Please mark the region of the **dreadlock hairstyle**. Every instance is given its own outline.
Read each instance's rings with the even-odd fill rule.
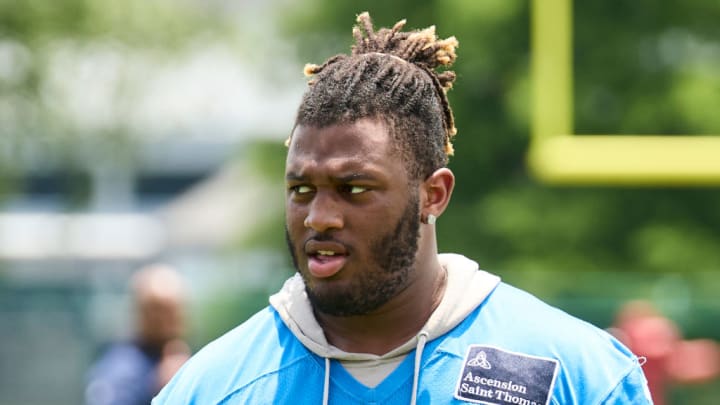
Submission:
[[[447,165],[448,158],[453,152],[451,140],[456,134],[453,115],[446,93],[451,88],[456,76],[452,71],[436,72],[437,67],[451,65],[456,58],[455,49],[459,44],[455,37],[440,40],[436,35],[434,26],[421,30],[401,32],[406,20],[399,21],[391,29],[383,28],[375,31],[368,12],[364,12],[357,17],[357,25],[352,29],[355,42],[350,55],[341,54],[331,57],[321,65],[309,64],[305,66],[305,75],[312,76],[297,113],[296,124],[322,127],[335,124],[351,123],[363,118],[375,118],[383,120],[395,142],[395,146],[405,160],[409,174],[417,179],[424,179],[438,169]]]

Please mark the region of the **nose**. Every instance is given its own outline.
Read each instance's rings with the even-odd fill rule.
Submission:
[[[307,216],[304,221],[305,227],[312,229],[317,232],[323,232],[334,229],[340,229],[344,226],[343,217],[338,202],[331,196],[326,193],[318,192],[309,207]]]

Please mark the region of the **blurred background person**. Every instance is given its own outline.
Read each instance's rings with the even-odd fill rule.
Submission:
[[[630,348],[636,355],[645,357],[646,361],[643,366],[653,400],[656,405],[669,404],[668,393],[671,384],[691,384],[704,383],[716,379],[720,371],[720,347],[717,342],[709,339],[684,340],[677,324],[659,312],[651,302],[644,300],[632,300],[621,306],[617,314],[614,325],[609,331]]]
[[[154,264],[139,270],[131,279],[131,287],[134,301],[137,330],[133,338],[128,341],[112,343],[102,354],[90,370],[85,395],[86,403],[94,405],[132,405],[149,404],[152,398],[169,380],[188,358],[190,354],[189,345],[182,339],[185,332],[185,317],[184,308],[186,288],[180,274],[168,265]]]

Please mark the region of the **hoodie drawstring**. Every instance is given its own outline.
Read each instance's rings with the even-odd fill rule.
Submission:
[[[411,400],[410,405],[416,405],[420,368],[422,356],[423,351],[428,338],[428,332],[422,330],[418,335],[418,340],[416,348],[415,358],[415,362],[413,374],[413,384]]]
[[[330,368],[330,359],[326,357],[325,360],[325,374],[323,392],[323,405],[328,405],[329,401],[329,390]]]
[[[418,334],[417,339],[418,339],[416,349],[413,374],[413,382],[410,405],[416,405],[420,369],[422,356],[429,334],[423,330]],[[329,405],[330,366],[330,359],[325,357],[325,372],[323,392],[323,405]]]

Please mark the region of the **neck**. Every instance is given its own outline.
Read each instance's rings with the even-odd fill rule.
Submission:
[[[417,257],[416,266],[413,270],[414,276],[407,287],[385,304],[371,313],[355,316],[334,316],[315,311],[315,315],[324,332],[329,343],[346,352],[383,355],[400,346],[419,333],[443,297],[446,281],[446,273],[438,261],[435,249],[426,257]]]

